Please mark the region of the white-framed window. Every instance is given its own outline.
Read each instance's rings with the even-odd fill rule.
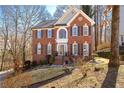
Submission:
[[[72,36],[78,36],[78,26],[74,25],[72,28]]]
[[[40,39],[41,39],[42,34],[41,30],[38,30],[37,33],[37,38]]]
[[[48,29],[47,36],[48,38],[52,38],[52,29]]]
[[[52,45],[49,43],[47,46],[47,54],[50,55],[51,55],[52,49]]]
[[[42,47],[40,43],[38,43],[37,46],[37,54],[41,54],[41,47]]]
[[[66,34],[67,34],[65,30],[63,29],[62,28],[59,32],[59,38],[61,39],[65,39],[66,38]]]
[[[83,46],[83,56],[89,56],[89,44],[88,43],[84,43]]]
[[[89,27],[86,25],[84,25],[83,28],[83,34],[84,36],[88,36],[89,34]]]
[[[72,50],[73,55],[76,55],[74,56],[78,55],[78,44],[77,43],[73,43],[72,47],[73,51]]]

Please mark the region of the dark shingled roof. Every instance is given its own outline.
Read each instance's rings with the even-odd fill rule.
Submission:
[[[32,27],[32,29],[44,28],[53,27],[57,20],[45,20],[47,21],[43,21],[37,24],[36,26]]]

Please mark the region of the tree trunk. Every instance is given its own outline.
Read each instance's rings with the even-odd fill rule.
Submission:
[[[119,5],[115,5],[114,7],[113,5],[112,14],[112,25],[111,40],[111,57],[109,63],[109,67],[118,67],[120,65],[119,58],[119,18],[120,14],[119,16],[120,9]]]
[[[95,20],[96,24],[95,25],[95,51],[97,51],[98,41],[98,6],[95,6]]]

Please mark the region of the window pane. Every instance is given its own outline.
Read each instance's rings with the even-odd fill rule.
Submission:
[[[51,54],[51,48],[52,50],[51,45],[50,43],[47,47],[47,54]]]
[[[41,31],[37,31],[37,38],[40,39],[41,37],[41,33],[42,35]]]
[[[73,46],[73,55],[77,55],[78,53],[78,45],[76,44],[74,45]]]
[[[66,38],[66,31],[63,29],[62,28],[59,32],[59,38]]]
[[[83,44],[83,52],[84,56],[88,56],[89,54],[89,44]]]
[[[47,34],[49,39],[50,38],[52,37],[52,30],[51,29],[47,31],[49,32]]]
[[[78,27],[76,26],[75,25],[72,29],[72,35],[74,36],[78,36]]]
[[[83,32],[84,36],[88,36],[89,32],[88,31],[88,26],[84,26],[83,28]]]
[[[41,45],[42,44],[38,43],[37,48],[37,54],[41,54]]]

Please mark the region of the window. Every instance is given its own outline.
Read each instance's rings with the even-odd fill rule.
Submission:
[[[85,56],[89,56],[89,44],[88,43],[84,43],[83,46],[83,55]]]
[[[41,54],[41,44],[39,42],[37,45],[37,54]]]
[[[73,55],[78,55],[78,45],[79,44],[75,43],[73,45]]]
[[[40,39],[41,39],[42,33],[42,32],[38,30],[37,33],[37,38]]]
[[[84,36],[88,36],[89,34],[89,30],[88,26],[83,26],[83,34]]]
[[[66,31],[63,29],[62,28],[59,32],[59,38],[63,39],[66,38]]]
[[[50,55],[51,55],[51,53],[52,47],[50,43],[47,45],[47,54]]]
[[[123,36],[121,36],[121,41],[123,41]]]
[[[52,38],[52,29],[48,29],[47,37],[50,38]]]
[[[74,25],[72,28],[72,36],[78,36],[78,26]]]

